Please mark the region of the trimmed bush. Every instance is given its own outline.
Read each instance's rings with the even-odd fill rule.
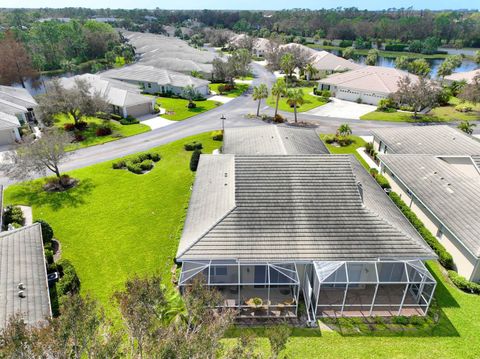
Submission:
[[[405,316],[393,316],[392,319],[392,323],[401,325],[405,325],[409,324],[409,318]]]
[[[371,153],[371,152],[374,148],[374,146],[372,142],[367,142],[365,146],[365,152],[369,154]]]
[[[138,124],[140,121],[137,119],[129,115],[125,118],[121,118],[119,122],[123,125],[127,125]]]
[[[9,224],[14,224],[14,223],[18,224],[22,227],[25,223],[25,219],[22,211],[20,207],[16,206],[12,206],[10,205],[5,208],[3,215],[3,223],[4,229],[7,229]]]
[[[459,112],[466,113],[471,112],[473,109],[473,107],[469,105],[465,104],[460,104],[456,106],[455,105],[455,110]]]
[[[333,135],[328,135],[324,137],[324,139],[325,143],[329,144],[333,144],[335,141],[335,136]]]
[[[213,140],[218,141],[223,141],[223,131],[219,130],[215,131],[214,130],[211,134]]]
[[[54,233],[52,227],[45,221],[41,219],[37,220],[36,219],[35,223],[40,223],[41,226],[42,236],[43,241],[44,245],[50,244],[53,238]]]
[[[391,189],[391,187],[388,181],[382,174],[378,173],[375,176],[375,178],[378,184],[384,189]]]
[[[138,163],[127,162],[126,167],[130,172],[137,174],[142,174],[142,169]]]
[[[60,273],[61,278],[57,283],[57,292],[59,297],[66,295],[70,293],[75,293],[79,292],[80,288],[80,281],[74,267],[71,262],[65,259],[62,259],[57,262],[57,267]]]
[[[150,158],[153,162],[157,162],[161,160],[161,155],[157,153],[149,153],[149,160]]]
[[[153,161],[148,159],[143,161],[139,164],[139,165],[143,172],[144,171],[148,171],[152,169],[154,165]]]
[[[184,149],[187,151],[192,151],[199,150],[203,149],[203,147],[202,143],[198,143],[194,141],[195,142],[189,143],[184,144]]]
[[[375,168],[371,168],[370,170],[370,174],[375,178],[378,174],[379,173],[377,169]]]
[[[342,40],[341,42],[340,40],[339,47],[343,48],[350,47],[353,45],[353,41],[351,40]]]
[[[201,153],[203,152],[199,151],[201,150],[195,149],[192,154],[190,162],[190,170],[194,172],[197,170],[200,158]]]
[[[320,91],[320,96],[323,97],[327,99],[331,97],[331,92],[328,90],[324,90]]]
[[[377,107],[377,111],[386,112],[390,112],[395,111],[395,106],[396,108],[395,102],[390,98],[385,98],[380,100]]]
[[[456,272],[453,270],[448,270],[448,275],[452,282],[461,290],[469,293],[480,294],[480,284],[478,284],[474,282],[469,281],[464,277],[460,275]]]
[[[68,132],[74,131],[75,129],[75,124],[71,123],[65,123],[64,126],[64,130]]]
[[[96,129],[96,136],[101,137],[106,136],[112,134],[112,129],[109,127],[100,127]]]
[[[113,120],[119,121],[123,119],[123,117],[119,115],[115,114],[111,114],[110,117]]]
[[[120,160],[112,163],[112,168],[115,169],[120,169],[125,168],[126,164],[125,160]]]
[[[430,232],[418,218],[414,212],[405,204],[398,194],[394,192],[390,192],[389,195],[392,200],[423,238],[439,257],[439,261],[446,269],[450,270],[454,269],[454,264],[453,259],[450,253],[448,253],[444,246],[439,242],[437,238],[433,236]]]

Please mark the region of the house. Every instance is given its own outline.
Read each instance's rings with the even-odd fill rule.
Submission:
[[[223,296],[220,306],[238,309],[240,318],[293,318],[297,316],[300,301],[304,302],[308,318],[312,321],[321,316],[406,315],[425,315],[437,284],[422,262],[437,257],[375,181],[352,155],[254,155],[223,154],[201,156],[182,235],[175,260],[182,265],[179,284],[182,291],[196,279],[203,280],[204,285],[217,289]]]
[[[0,146],[11,145],[16,141],[21,139],[20,134],[18,129],[24,124],[29,123],[33,123],[36,121],[35,117],[34,110],[38,105],[36,101],[26,89],[7,86],[0,86]]]
[[[335,55],[329,52],[323,50],[321,51],[317,51],[312,55],[310,59],[310,63],[319,71],[328,73],[337,72],[342,72],[351,70],[355,70],[360,68],[363,66],[354,62]]]
[[[52,316],[47,279],[46,266],[42,238],[41,225],[38,223],[10,231],[0,232],[0,274],[0,301],[1,305],[0,316],[0,330],[6,326],[10,317],[14,315],[20,315],[27,325],[39,325]]]
[[[480,76],[480,69],[476,69],[471,71],[454,73],[450,75],[444,77],[444,80],[449,84],[453,83],[454,82],[462,82],[464,81],[469,84],[473,83],[475,77]]]
[[[256,38],[253,43],[252,52],[252,54],[256,57],[264,57],[266,52],[269,51],[270,45],[270,40],[263,38]]]
[[[247,155],[286,155],[309,154],[328,154],[329,152],[314,129],[269,125],[261,125],[263,126],[243,127],[232,127],[224,129],[224,133],[222,153],[228,154]]]
[[[113,79],[139,86],[143,92],[154,94],[170,94],[181,95],[186,86],[192,86],[197,92],[203,96],[208,96],[210,92],[209,87],[209,81],[172,71],[155,67],[138,64],[134,64],[120,68],[109,70],[101,73],[101,77],[105,79]]]
[[[85,80],[91,87],[92,92],[100,96],[104,96],[106,100],[112,107],[112,112],[118,115],[125,117],[129,116],[138,117],[153,113],[155,104],[155,98],[150,96],[142,95],[138,86],[116,80],[104,78],[98,75],[88,74],[84,74],[71,77],[65,77],[60,79],[61,85],[67,88],[75,87],[75,79]]]
[[[379,149],[379,155],[381,171],[389,181],[393,189],[416,214],[430,231],[453,257],[458,273],[472,281],[480,282],[480,221],[478,215],[480,208],[480,142],[456,129],[446,126],[426,126],[417,128],[381,129],[374,131],[375,148]]]
[[[359,102],[373,105],[377,105],[380,100],[388,97],[398,91],[398,81],[402,78],[408,76],[413,81],[418,81],[418,77],[398,69],[378,66],[362,66],[357,69],[343,73],[334,74],[318,81],[318,90],[330,90],[333,96],[340,99]]]

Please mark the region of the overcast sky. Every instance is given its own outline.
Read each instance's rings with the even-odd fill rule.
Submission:
[[[270,10],[285,9],[294,7],[316,9],[320,8],[355,7],[373,10],[394,7],[399,8],[412,6],[416,9],[476,9],[480,9],[480,1],[474,0],[426,0],[422,1],[416,0],[367,0],[359,1],[325,0],[321,1],[317,0],[302,0],[298,1],[276,0],[180,0],[173,1],[169,0],[59,0],[0,0],[0,7],[25,7],[29,8],[50,7],[56,8],[61,7],[113,8],[155,8],[157,7],[165,9],[265,9]]]

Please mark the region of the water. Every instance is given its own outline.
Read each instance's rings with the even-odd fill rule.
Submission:
[[[75,75],[84,73],[87,71],[79,71],[77,72],[68,72],[51,75],[41,75],[35,79],[27,79],[25,82],[25,88],[29,91],[32,96],[36,96],[45,93],[45,85],[52,79],[56,77],[71,77]],[[16,83],[11,86],[18,87],[22,87],[21,83]]]
[[[461,65],[453,72],[465,72],[477,69],[479,66],[474,62],[468,59],[464,59]],[[425,59],[429,64],[431,69],[430,76],[434,79],[437,75],[437,71],[440,65],[444,60],[442,59]],[[393,68],[395,67],[395,58],[379,56],[376,66],[381,66]],[[361,64],[365,64],[366,56],[360,55],[353,60],[357,63]],[[336,50],[332,50],[331,52],[340,57],[340,52]]]

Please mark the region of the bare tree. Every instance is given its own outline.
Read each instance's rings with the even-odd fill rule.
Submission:
[[[110,106],[107,101],[105,96],[98,92],[92,91],[91,87],[87,81],[77,78],[73,87],[68,89],[62,86],[58,79],[53,80],[49,85],[46,93],[38,97],[39,106],[38,109],[41,117],[45,124],[52,124],[55,116],[59,114],[64,114],[72,117],[77,127],[82,118],[86,116],[93,116],[99,113],[106,113],[110,112]]]
[[[29,178],[34,174],[39,174],[46,175],[47,171],[52,171],[59,180],[61,176],[59,167],[62,161],[66,159],[68,155],[66,148],[71,142],[70,136],[62,131],[54,128],[45,130],[41,138],[37,139],[29,137],[13,151],[7,152],[6,159],[3,166],[8,177],[18,180],[24,180]]]
[[[417,113],[425,108],[437,106],[440,89],[438,86],[431,81],[423,77],[419,77],[418,81],[412,81],[409,76],[405,76],[398,81],[398,90],[393,96],[394,100],[399,104],[407,105],[412,107],[414,112],[413,118],[417,118]]]
[[[468,101],[473,103],[474,104],[480,103],[480,75],[476,75],[473,80],[472,83],[468,84],[465,85],[459,94],[459,98],[465,101]]]

